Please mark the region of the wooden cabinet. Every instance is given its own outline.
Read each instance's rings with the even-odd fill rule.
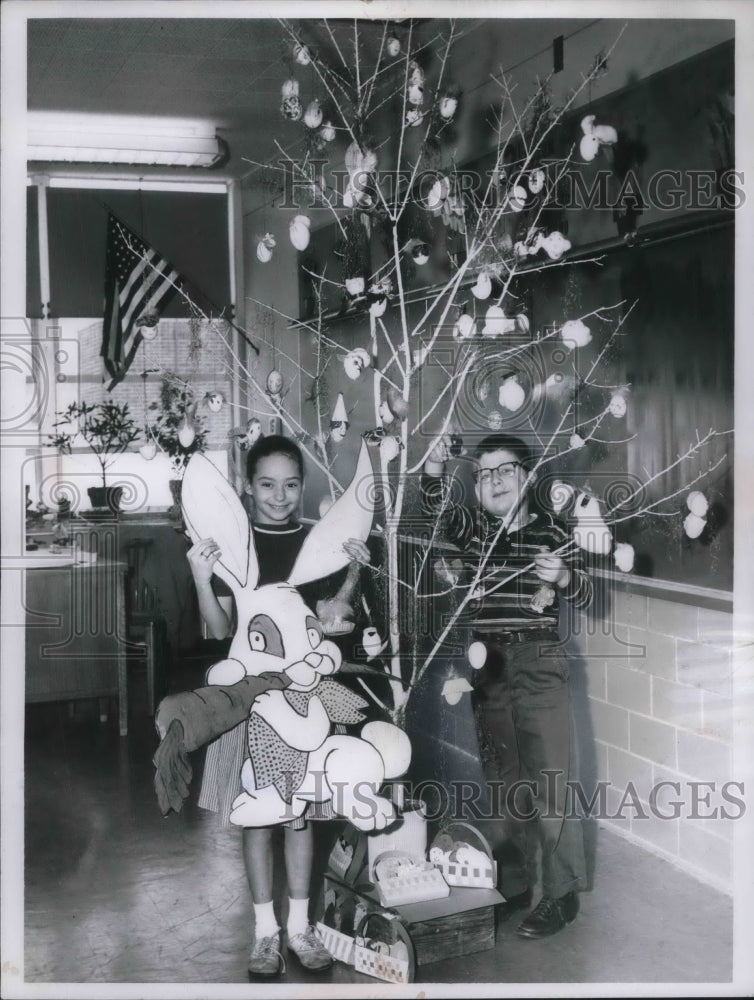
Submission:
[[[127,564],[120,562],[102,560],[90,565],[49,565],[27,569],[25,574],[26,640],[26,702],[41,702],[115,696],[118,701],[120,735],[126,735],[128,715],[127,687],[125,589]]]

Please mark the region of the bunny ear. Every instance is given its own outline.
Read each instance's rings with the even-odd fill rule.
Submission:
[[[216,467],[202,453],[196,453],[189,460],[183,478],[181,492],[183,517],[193,542],[210,537],[216,541],[222,554],[215,564],[215,572],[235,593],[247,586],[255,587],[258,576],[258,567],[248,517],[235,491]]]
[[[374,512],[374,487],[372,465],[366,443],[362,440],[361,449],[355,474],[344,494],[332,505],[325,515],[311,530],[307,536],[288,579],[289,584],[297,586],[323,578],[341,569],[350,562],[350,558],[343,548],[343,543],[352,537],[365,542],[370,533]]]

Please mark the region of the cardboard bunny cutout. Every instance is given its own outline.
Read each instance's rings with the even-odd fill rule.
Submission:
[[[234,685],[248,676],[284,674],[287,687],[262,691],[253,701],[248,721],[249,756],[240,772],[244,792],[235,799],[229,820],[236,825],[254,827],[277,825],[302,815],[310,802],[331,800],[334,810],[364,831],[384,829],[396,816],[393,803],[376,793],[385,779],[403,775],[410,761],[410,741],[401,729],[385,722],[371,722],[364,726],[359,736],[333,734],[334,723],[354,724],[365,719],[359,710],[368,703],[331,678],[341,667],[342,657],[337,645],[324,637],[321,624],[295,588],[339,571],[351,561],[342,546],[350,537],[367,541],[373,518],[372,465],[366,446],[362,444],[356,472],[347,490],[308,534],[287,581],[258,587],[259,569],[251,525],[236,492],[209,460],[198,452],[189,461],[182,484],[183,516],[193,542],[212,536],[222,552],[214,571],[231,588],[236,602],[237,629],[226,659],[211,667],[206,677],[209,685]]]

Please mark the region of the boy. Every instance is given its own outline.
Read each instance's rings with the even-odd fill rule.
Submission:
[[[507,901],[499,907],[498,918],[503,921],[532,904],[532,880],[527,871],[527,834],[536,830],[541,845],[543,898],[516,929],[524,938],[541,938],[556,933],[577,917],[580,891],[586,888],[583,835],[579,820],[566,820],[566,781],[571,775],[574,756],[567,665],[558,637],[559,599],[564,598],[574,607],[586,607],[592,600],[592,585],[571,545],[563,556],[556,551],[569,542],[569,535],[551,515],[533,510],[529,502],[533,458],[523,440],[506,434],[493,434],[481,441],[474,451],[475,495],[480,509],[473,513],[461,505],[442,504],[448,485],[442,474],[450,452],[443,442],[435,448],[425,464],[422,488],[425,507],[441,516],[446,539],[460,547],[474,570],[489,553],[480,576],[480,592],[473,602],[472,638],[485,643],[487,659],[475,677],[474,705],[485,777],[504,791],[523,779],[531,789],[531,809],[525,809],[521,794],[505,796],[504,843],[499,846],[501,890]],[[525,812],[536,817],[534,824],[523,820]]]

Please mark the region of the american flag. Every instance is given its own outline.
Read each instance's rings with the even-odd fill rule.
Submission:
[[[180,276],[170,263],[144,242],[114,216],[110,213],[108,220],[106,262],[105,307],[101,356],[106,370],[111,377],[110,390],[124,378],[143,339],[140,328],[154,326],[159,318],[159,312],[172,298],[180,281]]]

